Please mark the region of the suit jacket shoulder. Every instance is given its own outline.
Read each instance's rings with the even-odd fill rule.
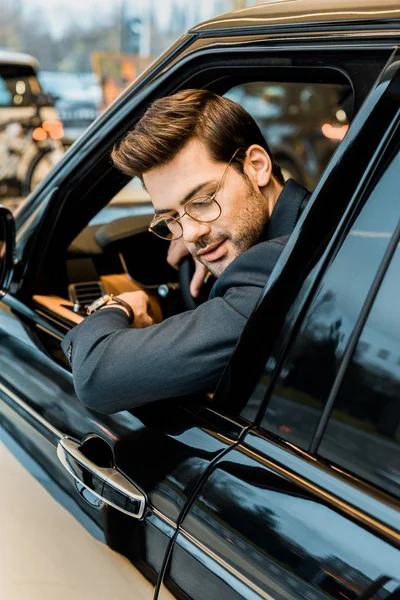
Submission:
[[[249,249],[238,257],[228,266],[212,288],[210,295],[210,299],[220,296],[224,297],[229,291],[239,288],[259,288],[261,292],[265,285],[283,250],[287,241],[289,236],[282,236],[282,237],[259,243]],[[249,311],[246,306],[244,312],[248,317],[254,307],[253,302]]]

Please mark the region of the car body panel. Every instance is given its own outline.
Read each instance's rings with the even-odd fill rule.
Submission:
[[[312,29],[313,25],[337,25],[341,27],[348,25],[352,30],[369,23],[380,24],[389,28],[396,25],[395,21],[400,19],[400,9],[396,0],[385,0],[378,5],[374,0],[350,0],[344,8],[342,0],[325,0],[323,4],[318,0],[286,0],[278,2],[271,0],[258,6],[240,10],[213,18],[192,28],[191,32],[209,33],[234,29],[240,29],[244,30],[249,26],[253,31],[260,27],[298,27],[307,26],[308,29]]]
[[[390,579],[375,597],[383,598],[398,585],[400,551],[380,538],[384,531],[383,526],[377,535],[353,520],[352,507],[346,502],[331,504],[332,496],[317,485],[320,478],[317,465],[309,465],[309,480],[303,480],[286,468],[283,451],[280,464],[271,459],[270,442],[259,438],[256,442],[257,452],[245,442],[231,452],[215,466],[181,525],[164,579],[164,585],[169,592],[179,590],[185,597],[195,600],[217,597],[226,599],[247,598],[292,598],[307,597],[322,600],[329,598],[356,598],[382,575]],[[327,480],[330,476],[332,487],[337,485],[336,477],[326,473]],[[393,534],[392,543],[400,539],[398,535]]]
[[[0,309],[0,373],[1,420],[3,428],[35,459],[62,491],[74,501],[68,507],[83,524],[87,516],[98,525],[108,546],[126,556],[155,586],[171,539],[182,512],[211,463],[234,443],[242,429],[234,424],[214,417],[202,409],[197,415],[192,403],[190,412],[170,403],[159,408],[155,420],[154,407],[134,413],[125,412],[108,416],[95,413],[85,408],[79,401],[74,392],[71,373],[55,362],[47,353],[42,341],[50,336],[57,342],[54,331],[45,330],[25,316],[22,320],[1,302]],[[140,522],[110,507],[89,503],[77,490],[75,482],[59,461],[56,453],[57,445],[64,437],[81,442],[94,438],[110,449],[115,467],[131,481],[147,494],[146,517]],[[93,450],[93,461],[97,461],[101,453],[100,447]]]

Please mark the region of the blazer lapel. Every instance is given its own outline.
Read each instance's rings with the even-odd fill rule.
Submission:
[[[265,241],[289,235],[291,234],[299,217],[309,198],[310,194],[307,190],[298,184],[293,179],[289,179],[286,183],[278,199],[271,216],[267,224],[262,237],[263,241]]]

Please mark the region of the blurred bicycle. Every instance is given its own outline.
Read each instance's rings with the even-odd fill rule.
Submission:
[[[50,120],[41,118],[41,108],[49,105],[49,98],[44,94],[39,94],[37,100],[35,114],[28,118],[0,124],[0,198],[21,197],[27,196],[47,174],[60,159],[64,151],[63,145],[61,141],[64,135],[62,121],[55,119]]]

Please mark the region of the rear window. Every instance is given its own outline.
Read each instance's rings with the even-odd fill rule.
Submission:
[[[0,65],[0,107],[36,106],[36,95],[42,91],[36,75],[35,71],[32,67],[24,65]]]

